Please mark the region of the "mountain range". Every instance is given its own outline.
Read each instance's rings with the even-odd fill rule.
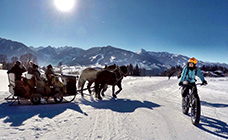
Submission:
[[[93,65],[98,64],[103,65],[107,64],[108,65],[113,64],[122,65],[131,64],[135,65],[138,64],[138,66],[147,70],[151,70],[155,73],[159,73],[173,66],[177,66],[178,65],[182,66],[186,63],[189,58],[188,56],[179,55],[166,52],[153,52],[142,49],[137,52],[134,52],[110,46],[98,47],[93,47],[89,49],[85,50],[80,48],[67,46],[58,48],[50,46],[44,47],[29,47],[20,42],[18,42],[6,39],[0,38],[0,54],[3,54],[7,56],[9,61],[13,56],[19,57],[24,54],[30,53],[37,57],[39,65],[46,65],[51,64],[56,65],[60,62],[66,65]],[[207,65],[215,65],[222,66],[228,68],[228,64],[220,63],[215,63],[199,61],[198,66]]]

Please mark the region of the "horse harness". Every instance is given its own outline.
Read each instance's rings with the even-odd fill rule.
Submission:
[[[118,77],[117,73],[114,71],[118,71],[120,76],[120,78],[116,78],[116,82],[112,85],[116,85],[120,80],[122,80],[124,75],[125,75],[119,67],[117,66],[113,71],[113,72],[116,76],[117,77]]]

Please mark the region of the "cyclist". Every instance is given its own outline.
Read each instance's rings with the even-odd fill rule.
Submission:
[[[200,70],[196,65],[197,64],[197,60],[193,57],[191,58],[190,58],[188,62],[184,68],[183,69],[180,80],[179,85],[179,86],[183,86],[183,81],[188,81],[189,85],[194,86],[195,91],[193,92],[197,93],[197,89],[195,83],[196,81],[195,76],[197,75],[200,79],[201,80],[203,85],[206,85],[207,83],[207,81],[205,80],[203,75]],[[192,87],[187,86],[182,89],[182,97],[184,97],[188,94],[189,90]]]

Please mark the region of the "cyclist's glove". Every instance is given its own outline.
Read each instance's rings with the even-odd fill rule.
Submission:
[[[206,80],[204,80],[202,84],[205,85],[207,85],[208,84]]]
[[[183,82],[179,82],[179,86],[183,86]]]

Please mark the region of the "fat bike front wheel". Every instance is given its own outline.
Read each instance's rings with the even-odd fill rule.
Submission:
[[[188,103],[189,105],[189,100],[187,96],[186,97],[182,97],[182,110],[183,114],[187,115],[189,110],[189,107]]]
[[[194,97],[192,101],[191,112],[191,120],[193,125],[197,126],[199,124],[201,112],[201,108],[200,101],[199,97]]]

